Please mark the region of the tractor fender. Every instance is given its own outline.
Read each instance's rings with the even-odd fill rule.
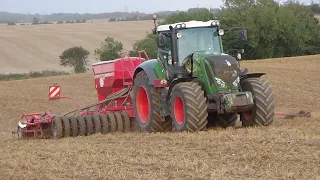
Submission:
[[[266,75],[266,73],[247,73],[241,76],[240,77],[240,81],[244,80],[248,78],[258,78],[264,75]]]
[[[158,59],[151,59],[153,60],[149,60],[142,63],[138,66],[136,68],[134,72],[133,79],[134,80],[136,76],[140,71],[144,71],[147,75],[149,80],[149,84],[152,85],[154,85],[154,80],[157,79],[162,78],[166,79],[166,77],[163,71],[163,67],[162,66],[157,60]]]

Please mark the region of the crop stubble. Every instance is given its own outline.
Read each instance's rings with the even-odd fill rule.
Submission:
[[[0,179],[15,178],[64,179],[160,179],[294,179],[320,179],[320,142],[319,119],[320,104],[319,99],[320,79],[318,71],[320,56],[300,57],[259,61],[242,62],[241,67],[247,67],[252,72],[262,71],[267,73],[275,94],[278,111],[298,111],[302,109],[308,111],[315,112],[315,116],[309,119],[303,118],[298,118],[290,120],[277,120],[275,124],[268,127],[229,129],[224,130],[218,129],[196,133],[158,133],[154,134],[138,133],[118,133],[106,135],[94,135],[86,137],[67,138],[58,140],[18,140],[10,135],[10,131],[16,128],[16,121],[22,112],[41,112],[45,110],[62,113],[73,109],[70,102],[62,100],[58,101],[47,101],[47,86],[57,81],[62,87],[62,94],[76,98],[84,105],[96,101],[96,97],[92,74],[90,73],[78,75],[0,82],[1,111],[0,170]]]

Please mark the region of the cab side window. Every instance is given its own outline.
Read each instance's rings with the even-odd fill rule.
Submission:
[[[170,60],[171,58],[171,41],[170,36],[165,36],[165,46],[163,48],[159,48],[159,54],[161,59],[164,60]]]

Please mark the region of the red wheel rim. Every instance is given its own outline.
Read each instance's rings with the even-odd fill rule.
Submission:
[[[245,112],[242,113],[244,118],[246,119],[244,120],[249,120],[252,116],[252,110]]]
[[[176,97],[174,101],[174,113],[175,119],[177,123],[177,124],[182,125],[184,122],[184,105],[182,99],[180,97]]]
[[[141,86],[138,88],[136,100],[137,106],[137,111],[139,118],[142,123],[146,123],[148,121],[149,109],[149,105],[148,96],[146,91],[144,87]]]

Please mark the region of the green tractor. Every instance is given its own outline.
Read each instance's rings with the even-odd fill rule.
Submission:
[[[266,126],[272,123],[274,118],[274,97],[269,82],[263,78],[264,73],[250,73],[240,70],[239,61],[244,50],[235,50],[233,55],[223,53],[221,38],[225,31],[219,27],[219,20],[201,21],[191,21],[157,26],[154,17],[155,27],[154,34],[157,34],[157,40],[158,54],[157,59],[152,59],[144,62],[138,66],[134,72],[132,94],[134,112],[137,125],[140,131],[145,132],[189,131],[192,132],[205,130],[207,127],[216,126],[216,125],[224,128],[235,125],[239,113],[242,126],[252,126],[261,125]],[[247,35],[246,30],[242,28],[237,28],[241,30],[241,39],[247,41]]]

